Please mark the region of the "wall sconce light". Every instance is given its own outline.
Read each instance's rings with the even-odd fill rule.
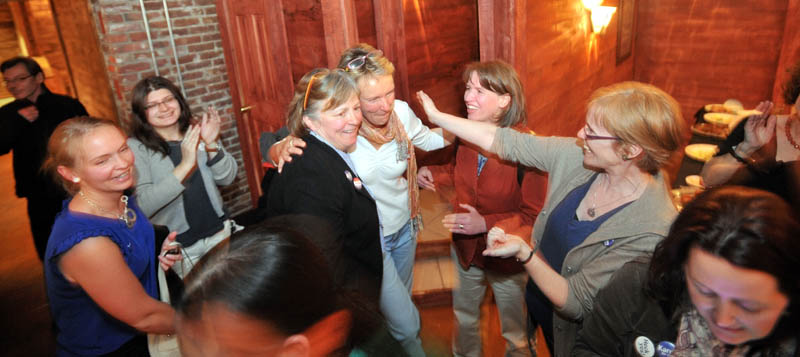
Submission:
[[[592,23],[593,33],[600,33],[604,31],[616,10],[616,7],[610,6],[601,6],[602,0],[583,0],[583,6],[591,13],[590,18]]]

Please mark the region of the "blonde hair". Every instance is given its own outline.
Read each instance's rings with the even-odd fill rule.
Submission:
[[[462,75],[463,81],[468,83],[473,72],[477,74],[481,86],[499,95],[509,95],[510,99],[509,104],[503,111],[497,124],[501,127],[514,127],[526,124],[525,100],[522,85],[517,73],[512,66],[503,61],[495,60],[496,61],[474,62],[467,65]]]
[[[393,64],[384,56],[382,52],[376,49],[370,45],[365,43],[360,43],[344,51],[337,66],[339,68],[346,71],[350,76],[358,82],[365,78],[376,77],[387,75],[393,75],[395,68]],[[353,69],[346,66],[353,60],[365,55],[364,63],[361,67]]]
[[[627,145],[639,145],[643,150],[641,157],[636,160],[636,165],[645,172],[655,174],[668,160],[672,153],[683,144],[683,135],[687,128],[678,104],[669,94],[654,86],[638,82],[627,81],[600,88],[592,93],[587,106],[590,113],[595,115],[599,123],[613,135],[622,139],[618,149],[624,151]]]
[[[306,116],[317,121],[317,116],[320,112],[335,108],[345,103],[354,95],[358,96],[358,89],[353,79],[343,71],[338,69],[332,70],[319,68],[306,73],[296,85],[293,97],[289,104],[287,112],[287,125],[292,135],[299,137],[306,135],[308,131],[301,117]]]
[[[71,195],[75,194],[78,190],[77,184],[62,177],[57,171],[58,166],[62,166],[70,168],[74,168],[78,157],[83,152],[80,146],[84,137],[91,132],[100,127],[105,126],[110,126],[116,128],[124,136],[123,131],[116,122],[109,120],[85,116],[71,118],[58,125],[50,137],[47,148],[47,158],[43,165],[42,170],[53,176],[56,181],[60,182],[63,188]]]

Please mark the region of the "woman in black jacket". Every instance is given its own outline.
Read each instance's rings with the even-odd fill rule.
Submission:
[[[785,201],[772,193],[743,187],[729,186],[703,193],[684,208],[672,226],[669,235],[656,249],[649,266],[640,260],[626,264],[597,296],[592,314],[585,320],[573,353],[577,356],[665,356],[673,349],[671,356],[796,356],[800,318],[797,307],[800,302],[800,283],[795,274],[800,261],[800,242],[796,239],[800,224]]]
[[[341,258],[332,263],[335,282],[360,295],[377,308],[382,278],[382,261],[380,225],[375,202],[353,167],[348,154],[354,149],[362,118],[359,103],[357,86],[348,74],[340,70],[315,69],[305,75],[298,83],[287,114],[287,125],[294,136],[302,138],[307,144],[303,154],[284,166],[282,173],[272,179],[268,196],[268,216],[291,214],[307,214],[323,218],[332,226],[335,237],[332,243],[342,251]]]

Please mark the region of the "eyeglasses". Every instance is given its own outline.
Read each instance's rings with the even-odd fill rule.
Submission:
[[[3,82],[7,85],[21,82],[29,78],[33,77],[33,75],[29,75],[31,74],[28,75],[10,79],[5,79]]]
[[[605,136],[591,135],[586,132],[586,127],[585,125],[583,129],[585,140],[622,140],[621,138],[612,136]]]
[[[151,111],[155,109],[160,107],[162,105],[168,106],[176,101],[176,98],[173,96],[168,96],[158,102],[153,102],[146,105],[145,108],[147,111]]]
[[[345,66],[344,70],[349,72],[350,71],[354,71],[359,69],[365,65],[367,57],[376,57],[383,56],[383,52],[380,50],[373,50],[366,54],[355,58],[349,61]]]

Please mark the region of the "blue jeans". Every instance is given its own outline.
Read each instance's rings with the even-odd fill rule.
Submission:
[[[413,280],[413,269],[415,258],[416,247],[417,245],[416,236],[413,231],[410,219],[399,231],[384,237],[384,242],[386,253],[391,257],[399,277],[410,294],[412,290]]]
[[[410,224],[406,224],[401,230],[394,234],[384,237],[386,250],[383,254],[383,277],[381,286],[380,309],[386,320],[390,334],[398,341],[409,356],[425,356],[419,336],[420,326],[419,313],[411,298],[411,278],[413,267],[416,242],[411,236]],[[396,266],[397,262],[403,265],[405,277],[399,273],[400,268]]]

